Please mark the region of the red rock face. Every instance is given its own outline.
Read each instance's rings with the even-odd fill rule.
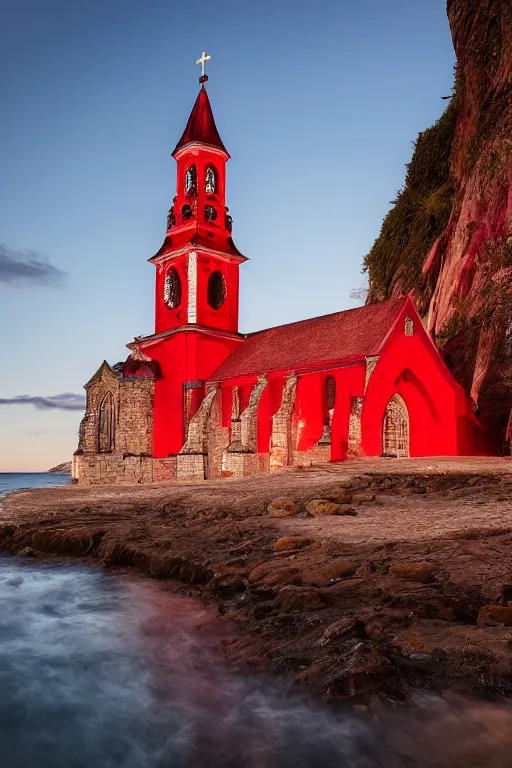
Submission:
[[[448,0],[448,16],[457,58],[457,70],[454,99],[457,116],[450,160],[450,180],[454,190],[454,205],[448,225],[425,258],[421,278],[416,281],[415,299],[418,307],[453,373],[471,396],[481,420],[489,428],[498,449],[507,449],[506,440],[507,426],[512,406],[512,152],[512,5],[509,0]],[[400,280],[396,280],[391,292],[400,292]]]

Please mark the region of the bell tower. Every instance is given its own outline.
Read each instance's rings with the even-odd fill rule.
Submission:
[[[230,157],[219,135],[205,86],[208,79],[204,72],[204,63],[209,59],[204,52],[198,63],[202,68],[199,91],[184,131],[172,154],[177,166],[175,196],[168,212],[165,239],[159,250],[150,260],[156,267],[155,314],[155,329],[152,335],[135,339],[130,348],[138,347],[152,360],[157,361],[160,374],[154,385],[153,456],[166,457],[178,454],[185,442],[190,421],[205,396],[205,383],[217,369],[246,339],[238,330],[239,290],[239,266],[247,259],[238,250],[232,238],[232,220],[226,204],[226,164]]]
[[[200,326],[238,333],[239,265],[247,259],[236,248],[232,236],[232,220],[226,204],[226,164],[230,157],[217,130],[205,84],[208,78],[204,73],[204,62],[209,59],[204,54],[198,63],[202,63],[203,73],[200,79],[200,89],[185,129],[172,154],[177,163],[176,192],[167,216],[167,229],[163,245],[151,261],[157,266],[156,291],[155,334],[188,325]]]

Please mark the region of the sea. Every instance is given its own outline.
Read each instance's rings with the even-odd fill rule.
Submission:
[[[56,564],[0,554],[0,768],[332,768],[428,768],[510,768],[512,764],[512,714],[508,705],[420,694],[408,705],[382,703],[368,711],[349,702],[329,707],[301,691],[291,691],[279,680],[263,674],[255,675],[228,666],[221,651],[226,639],[213,610],[174,593],[168,584],[122,570],[104,569],[71,562]],[[0,475],[0,492],[69,483],[69,475]]]

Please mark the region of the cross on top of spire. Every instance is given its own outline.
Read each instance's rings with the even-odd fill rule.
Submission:
[[[208,76],[205,73],[205,62],[210,60],[211,56],[206,54],[203,50],[201,57],[196,61],[196,64],[201,66],[201,76],[199,79],[199,83],[202,84],[208,80]]]

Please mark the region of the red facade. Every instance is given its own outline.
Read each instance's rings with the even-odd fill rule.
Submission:
[[[160,250],[150,260],[156,267],[155,333],[138,341],[135,346],[158,365],[154,396],[154,458],[177,455],[184,446],[187,425],[197,412],[210,385],[220,386],[222,427],[233,430],[233,393],[236,389],[240,413],[248,407],[253,389],[263,375],[265,384],[257,405],[257,453],[265,455],[271,450],[273,418],[282,406],[284,383],[292,373],[297,378],[291,429],[296,453],[311,451],[328,439],[330,460],[337,461],[352,455],[380,456],[390,447],[399,456],[401,440],[405,446],[403,455],[417,456],[486,453],[485,435],[464,393],[449,372],[423,326],[411,299],[406,297],[246,335],[238,333],[239,267],[245,260],[232,241],[230,214],[226,205],[226,166],[229,156],[218,134],[207,93],[202,85],[185,130],[172,155],[177,163],[176,194],[169,212],[166,235]]]

